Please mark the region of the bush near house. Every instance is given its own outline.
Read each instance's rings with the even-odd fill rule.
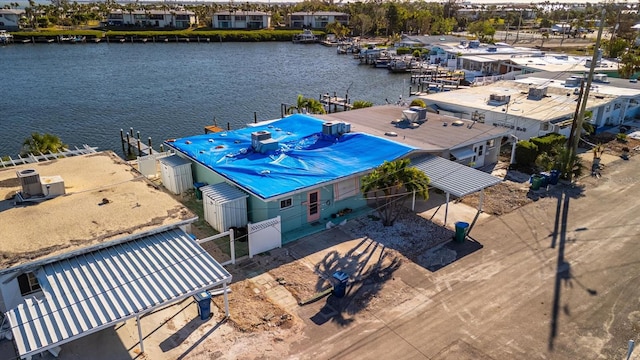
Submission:
[[[396,51],[397,54],[400,55],[412,54],[412,49],[408,47],[399,47]]]
[[[556,145],[564,145],[568,139],[563,135],[555,133],[550,133],[540,137],[531,138],[530,142],[536,145],[538,149],[538,154],[545,153],[550,153]]]
[[[421,99],[413,99],[410,104],[410,106],[418,106],[423,108],[427,107],[426,106],[425,102]]]
[[[515,159],[517,164],[523,166],[531,165],[535,163],[535,161],[538,156],[538,147],[535,143],[525,140],[521,140],[516,145],[516,150]]]

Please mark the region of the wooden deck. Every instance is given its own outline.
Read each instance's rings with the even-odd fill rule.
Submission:
[[[334,97],[328,94],[322,94],[320,97],[320,101],[327,110],[328,113],[335,112],[339,110],[337,109],[341,106],[343,111],[349,110],[354,106],[349,103],[349,99],[345,98],[337,97],[334,93]],[[333,107],[333,112],[332,110]]]

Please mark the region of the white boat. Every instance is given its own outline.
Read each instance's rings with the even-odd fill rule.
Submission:
[[[9,34],[6,30],[0,30],[0,45],[3,45],[8,44],[13,42],[13,35]]]
[[[313,33],[310,29],[305,29],[302,33],[293,35],[293,43],[315,43],[318,41],[318,37],[315,35]]]

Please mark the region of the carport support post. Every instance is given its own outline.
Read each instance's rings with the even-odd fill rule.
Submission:
[[[416,193],[415,189],[413,192],[412,205],[411,210],[414,211],[415,211],[416,194]]]
[[[231,230],[229,232],[230,240],[230,244],[231,262],[233,264],[235,264],[235,231]],[[226,298],[226,294],[225,292],[225,296]]]
[[[446,226],[447,219],[448,213],[448,209],[450,197],[450,193],[448,191],[446,194],[446,203],[445,210],[444,225]]]
[[[225,310],[226,317],[228,317],[230,316],[229,309],[228,299],[227,290],[227,283],[224,283],[223,286],[223,294],[224,298]]]
[[[479,198],[478,211],[481,213],[484,200],[484,190],[483,188],[480,192]]]
[[[138,329],[139,341],[140,345],[140,349],[141,353],[144,353],[144,349],[142,333],[141,329],[140,318],[140,314],[137,314],[136,319]]]

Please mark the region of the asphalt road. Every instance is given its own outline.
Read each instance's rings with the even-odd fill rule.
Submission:
[[[330,322],[321,326],[309,324],[307,341],[292,349],[292,358],[307,359],[562,359],[626,359],[628,339],[638,341],[640,336],[640,236],[638,167],[640,155],[628,161],[620,160],[606,169],[600,179],[588,178],[586,192],[572,190],[558,197],[544,198],[504,216],[491,218],[477,225],[471,235],[483,248],[434,272],[413,264],[403,265],[394,275],[396,281],[402,281],[415,295],[413,299],[375,315],[375,320],[348,323]],[[316,309],[303,309],[301,317],[310,317]],[[640,360],[640,349],[631,358]]]

